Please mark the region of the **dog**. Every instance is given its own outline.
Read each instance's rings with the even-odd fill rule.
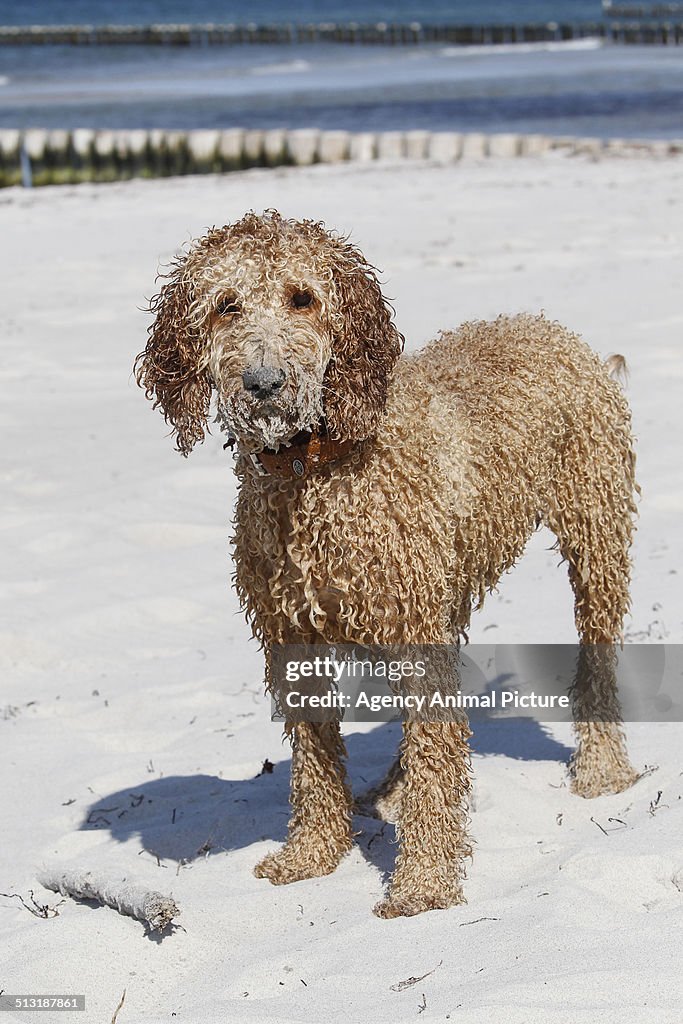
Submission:
[[[628,405],[611,373],[622,357],[604,363],[579,337],[543,316],[519,315],[463,324],[408,357],[375,269],[349,240],[310,220],[292,220],[272,210],[211,230],[174,261],[150,307],[154,316],[145,350],[135,359],[136,380],[165,416],[183,456],[205,437],[214,397],[217,420],[234,445],[239,486],[234,539],[236,589],[255,634],[265,649],[267,686],[274,644],[456,644],[465,637],[472,612],[520,556],[531,534],[542,522],[554,532],[573,587],[579,648],[574,707],[577,747],[570,764],[571,788],[584,798],[622,791],[639,777],[628,760],[618,706],[611,644],[619,643],[629,602],[630,557],[637,485]],[[467,721],[405,721],[400,756],[373,797],[379,809],[398,818],[399,852],[387,894],[374,911],[386,919],[462,903],[466,861],[472,852],[467,832],[470,765]],[[351,847],[353,802],[344,767],[345,747],[337,719],[321,722],[286,722],[292,744],[291,817],[286,843],[256,866],[255,874],[279,885],[332,872]],[[607,713],[590,715],[591,699]]]

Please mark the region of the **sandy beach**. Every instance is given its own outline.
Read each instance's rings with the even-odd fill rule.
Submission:
[[[474,858],[466,885],[467,906],[385,922],[371,915],[396,855],[392,827],[359,816],[357,846],[334,875],[277,888],[252,876],[253,864],[285,838],[290,755],[262,691],[262,661],[230,586],[229,526],[236,492],[230,457],[215,434],[185,462],[173,451],[165,425],[133,383],[131,365],[144,340],[155,272],[186,241],[253,208],[322,220],[350,235],[381,272],[409,350],[460,321],[540,308],[582,334],[603,357],[618,351],[628,360],[642,499],[634,557],[633,608],[625,630],[630,642],[683,643],[682,558],[683,315],[680,284],[683,249],[682,160],[614,158],[596,162],[555,153],[539,159],[475,161],[444,167],[413,163],[320,167],[0,193],[2,303],[2,616],[0,646],[0,988],[10,993],[85,993],[87,1011],[79,1015],[45,1012],[40,1021],[108,1022],[126,990],[117,1023],[274,1024],[449,1022],[468,1024],[640,1024],[681,1024],[680,946],[683,929],[683,725],[630,723],[627,732],[633,764],[648,773],[628,792],[584,802],[567,789],[565,765],[573,747],[570,728],[518,720],[475,730]],[[571,590],[549,534],[539,531],[524,558],[474,620],[472,642],[574,642]],[[13,893],[54,908],[61,898],[39,887],[35,872],[43,863],[82,864],[172,893],[182,908],[179,928],[162,939],[112,910],[66,901],[49,920],[29,914]],[[347,729],[351,777],[357,791],[379,779],[391,760],[401,730],[396,724]]]

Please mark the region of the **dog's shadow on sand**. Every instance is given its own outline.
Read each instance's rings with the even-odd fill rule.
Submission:
[[[144,780],[138,785],[106,795],[91,805],[79,828],[83,830],[107,830],[121,843],[138,836],[144,850],[159,860],[187,864],[199,858],[248,847],[263,840],[285,841],[289,811],[288,799],[291,759],[273,763],[266,761],[263,772],[248,780],[231,780],[209,775],[173,776]],[[524,760],[568,760],[572,750],[553,739],[539,723],[529,718],[509,719],[502,721],[489,720],[473,723],[472,751],[481,756],[497,754]],[[366,733],[352,733],[346,736],[349,774],[355,796],[380,781],[395,756],[401,737],[400,722],[387,722]],[[364,856],[387,878],[393,869],[397,848],[394,826],[359,814],[354,819],[355,839]]]

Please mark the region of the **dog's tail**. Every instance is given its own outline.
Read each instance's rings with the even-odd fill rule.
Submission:
[[[604,365],[609,376],[623,386],[627,384],[629,376],[629,371],[625,357],[620,354],[612,354],[605,360]]]

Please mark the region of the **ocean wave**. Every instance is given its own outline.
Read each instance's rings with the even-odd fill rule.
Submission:
[[[311,69],[311,65],[307,60],[297,59],[291,61],[273,64],[264,65],[251,68],[249,73],[253,75],[263,75],[295,73],[299,73],[307,71]]]
[[[587,37],[581,39],[558,41],[544,41],[524,43],[494,44],[455,46],[444,47],[439,51],[439,55],[446,58],[455,57],[466,57],[497,54],[520,54],[534,52],[594,51],[603,48],[604,40],[599,37]]]

